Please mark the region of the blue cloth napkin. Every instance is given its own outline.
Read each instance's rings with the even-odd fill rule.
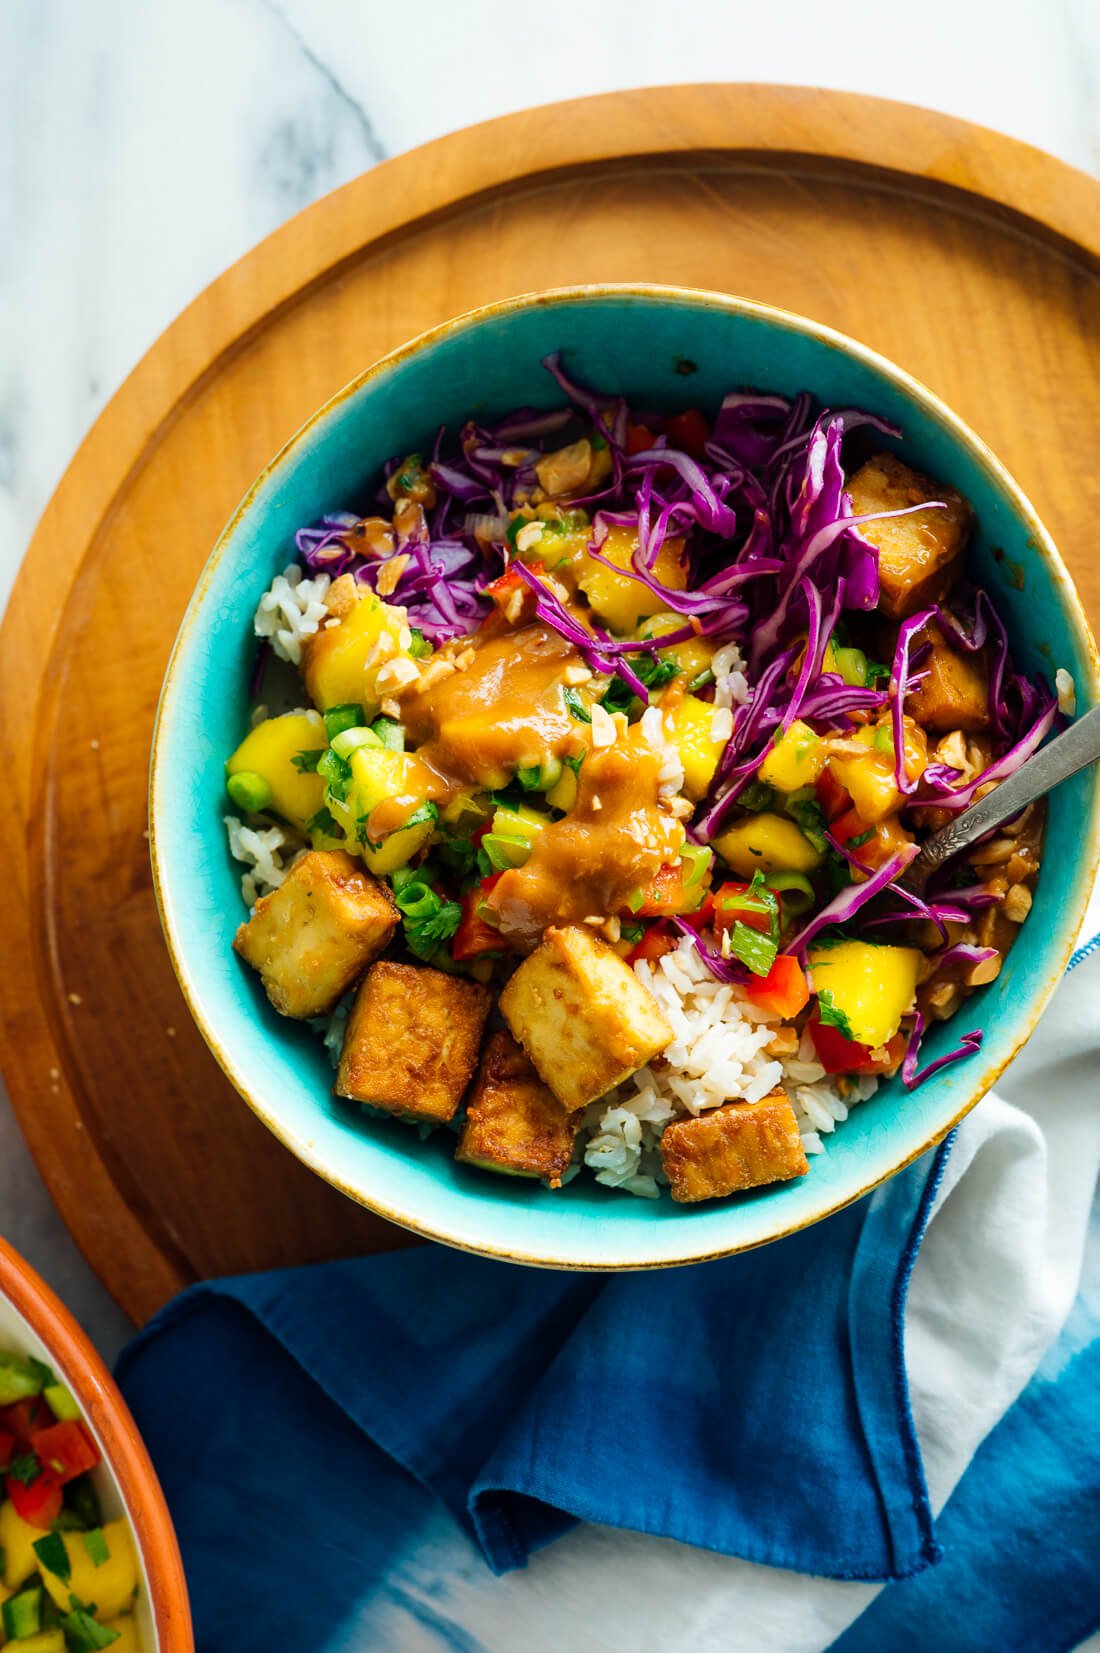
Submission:
[[[906,1286],[948,1148],[949,1142],[869,1197],[818,1226],[740,1258],[657,1274],[594,1276],[528,1270],[431,1247],[196,1286],[167,1307],[122,1355],[118,1376],[152,1453],[178,1527],[202,1649],[325,1644],[317,1615],[339,1618],[369,1576],[445,1509],[498,1573],[516,1567],[580,1519],[662,1536],[787,1568],[845,1579],[907,1579],[939,1558],[905,1386],[901,1332]],[[279,1585],[294,1576],[293,1601]]]

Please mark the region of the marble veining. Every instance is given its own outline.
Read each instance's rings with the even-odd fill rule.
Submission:
[[[127,373],[178,311],[227,265],[294,212],[378,161],[465,124],[554,99],[644,84],[728,79],[795,82],[868,92],[942,108],[1046,147],[1079,166],[1100,172],[1100,9],[1093,0],[1006,0],[993,12],[984,0],[923,0],[918,13],[891,0],[869,11],[864,0],[774,0],[766,7],[749,0],[603,0],[573,21],[482,0],[424,0],[414,9],[357,0],[3,0],[0,23],[0,604],[4,603],[34,524],[81,436]],[[45,1196],[5,1101],[0,1097],[0,1227],[59,1288],[108,1355],[121,1343],[126,1325],[79,1258]]]

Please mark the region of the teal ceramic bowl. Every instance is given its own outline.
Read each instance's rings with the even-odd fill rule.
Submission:
[[[302,428],[255,483],[219,539],[187,612],[167,672],[154,742],[151,790],[152,857],[164,928],[180,983],[205,1039],[240,1094],[290,1151],[350,1197],[418,1233],[462,1248],[531,1264],[590,1269],[661,1267],[730,1254],[804,1227],[859,1197],[937,1142],[980,1098],[1033,1029],[1067,962],[1094,875],[1100,829],[1100,777],[1086,772],[1061,788],[1051,801],[1045,859],[1032,914],[997,981],[973,999],[960,1023],[935,1030],[925,1045],[928,1058],[950,1049],[963,1025],[982,1024],[986,1037],[979,1055],[943,1071],[910,1096],[894,1080],[852,1114],[802,1179],[694,1209],[636,1199],[581,1178],[560,1192],[455,1165],[450,1134],[422,1144],[411,1130],[355,1117],[332,1099],[332,1072],[317,1038],[272,1012],[256,979],[230,949],[243,909],[224,834],[223,760],[241,738],[254,645],[250,621],[260,593],[293,555],[294,529],[361,496],[388,456],[429,446],[441,421],[456,426],[473,412],[489,420],[518,405],[557,406],[562,399],[539,359],[560,347],[568,370],[605,391],[623,391],[643,405],[715,407],[729,388],[753,386],[790,395],[806,387],[827,404],[867,407],[903,427],[903,456],[961,489],[975,505],[982,532],[972,552],[978,578],[996,592],[1021,665],[1051,677],[1057,665],[1074,674],[1080,707],[1100,699],[1097,655],[1070,579],[1037,515],[992,453],[925,388],[868,349],[806,319],[721,294],[618,285],[560,291],[509,300],[445,324],[367,369]]]

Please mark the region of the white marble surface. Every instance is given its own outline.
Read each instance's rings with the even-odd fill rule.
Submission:
[[[422,0],[416,8],[359,0],[0,0],[0,604],[5,600],[33,525],[76,444],[112,392],[165,325],[220,270],[288,216],[373,163],[459,126],[542,101],[638,84],[718,79],[798,82],[877,93],[961,114],[1047,148],[1081,167],[1100,172],[1100,5],[1083,0],[922,0],[920,7],[862,0],[601,0],[584,8],[507,7],[487,0]],[[0,1095],[0,1228],[57,1287],[109,1357],[126,1335],[126,1324],[74,1250],[31,1165],[4,1099]]]

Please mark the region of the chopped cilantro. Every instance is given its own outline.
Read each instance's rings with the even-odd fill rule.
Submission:
[[[850,1022],[846,1014],[835,1005],[831,993],[827,990],[820,990],[817,994],[819,1009],[819,1019],[822,1024],[835,1027],[846,1038],[852,1041],[854,1037]]]
[[[825,835],[825,819],[820,806],[813,796],[801,797],[793,793],[787,803],[788,812],[796,822],[805,837],[820,854],[827,849],[827,839]]]
[[[878,681],[884,681],[888,683],[891,677],[891,666],[868,660],[866,666],[866,685],[873,688]]]
[[[36,1454],[32,1453],[27,1453],[13,1460],[8,1469],[8,1476],[25,1486],[31,1485],[41,1472],[41,1465]]]
[[[759,781],[753,781],[740,795],[737,801],[745,809],[755,813],[762,812],[769,810],[775,798],[775,791],[769,784]]]
[[[414,658],[424,658],[433,654],[433,647],[419,628],[414,626],[410,628],[411,636],[408,652]]]
[[[642,940],[646,932],[646,924],[631,922],[622,922],[620,930],[621,939],[635,945]]]
[[[319,759],[316,772],[323,778],[332,797],[342,802],[346,800],[352,773],[350,763],[330,748]]]
[[[587,724],[591,723],[591,715],[575,687],[568,685],[563,688],[563,698],[570,713],[577,720]]]
[[[328,837],[337,838],[342,836],[340,827],[327,807],[323,806],[310,820],[308,824],[308,831],[312,834],[320,834]]]
[[[292,757],[292,762],[295,769],[302,773],[316,773],[320,759],[324,756],[326,748],[319,748],[300,751]]]
[[[607,449],[608,445],[607,439],[603,436],[599,434],[594,434],[591,439],[591,446],[594,451],[601,451]]]
[[[850,849],[856,849],[861,847],[874,837],[874,828],[869,828],[856,836],[847,840],[847,847]]]
[[[637,660],[634,666],[635,673],[648,690],[661,688],[680,674],[681,668],[672,660],[658,660],[655,656],[644,655]],[[621,678],[616,676],[612,680],[600,703],[610,712],[622,711],[629,712],[637,703],[637,696]]]
[[[425,881],[422,869],[399,885],[395,882],[395,901],[402,914],[406,941],[411,951],[420,958],[430,958],[440,945],[454,935],[461,920],[461,908],[459,904],[442,896]]]
[[[756,930],[739,920],[734,923],[729,935],[730,952],[753,973],[761,977],[767,976],[777,956],[778,944],[775,939]]]
[[[579,773],[584,759],[584,753],[574,756],[563,756],[562,760],[563,764],[573,770],[575,774]]]

